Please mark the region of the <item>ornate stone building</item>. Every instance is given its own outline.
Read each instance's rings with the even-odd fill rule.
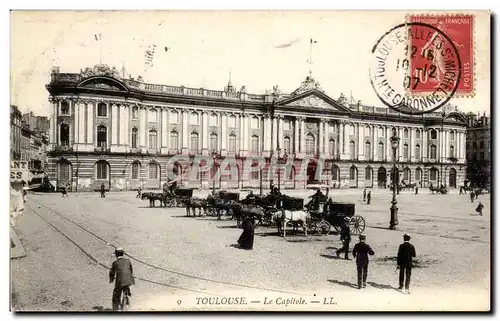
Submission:
[[[344,187],[387,187],[392,165],[390,138],[394,127],[401,139],[397,157],[399,177],[407,183],[415,182],[425,187],[430,183],[456,186],[465,178],[465,121],[460,114],[450,114],[444,121],[439,113],[422,116],[408,116],[388,109],[349,103],[342,94],[337,100],[327,96],[316,81],[310,76],[292,94],[283,94],[277,88],[264,94],[249,94],[243,86],[238,92],[230,83],[222,91],[142,83],[131,78],[123,80],[114,69],[100,65],[75,73],[61,73],[55,68],[47,88],[53,108],[50,137],[49,175],[54,184],[70,186],[74,190],[95,190],[103,183],[114,190],[127,190],[139,187],[158,188],[167,180],[167,169],[179,174],[179,179],[193,187],[216,188],[258,187],[268,168],[245,176],[247,160],[257,155],[268,159],[274,153],[293,161],[292,171],[280,175],[281,186],[287,188],[302,188],[316,182],[315,172],[320,169],[327,178],[320,183]],[[223,175],[212,182],[213,171],[200,174],[195,179],[187,177],[196,155],[213,155],[218,166],[227,158],[236,158],[236,175]],[[296,175],[303,162],[308,157],[307,175]],[[184,161],[173,162],[169,161],[174,155],[185,155]],[[270,185],[264,180],[265,189]]]

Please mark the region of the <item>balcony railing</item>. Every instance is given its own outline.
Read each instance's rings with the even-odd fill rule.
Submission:
[[[110,152],[110,148],[104,147],[106,146],[102,146],[100,147],[95,147],[94,150],[96,152],[102,152],[102,153],[106,152]]]
[[[73,150],[73,148],[68,145],[64,145],[65,144],[61,145],[57,145],[54,147],[54,151],[61,152],[72,152]]]

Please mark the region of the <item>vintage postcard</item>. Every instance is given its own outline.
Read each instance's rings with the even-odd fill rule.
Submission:
[[[491,311],[491,209],[490,34],[491,12],[481,11],[11,11],[10,130],[11,311],[331,311]]]

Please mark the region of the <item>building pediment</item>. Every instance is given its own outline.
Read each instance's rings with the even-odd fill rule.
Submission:
[[[348,108],[340,104],[325,94],[316,90],[310,90],[312,91],[305,92],[300,95],[294,96],[278,102],[278,106],[289,107],[301,108],[308,109],[316,109],[333,111],[350,112]]]
[[[105,76],[94,76],[85,79],[80,82],[77,86],[77,88],[81,88],[97,90],[103,90],[114,91],[127,92],[129,91],[126,85],[114,78]]]

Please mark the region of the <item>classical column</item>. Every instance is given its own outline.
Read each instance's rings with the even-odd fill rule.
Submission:
[[[182,112],[182,147],[183,151],[184,149],[188,150],[188,126],[188,111],[184,110]]]
[[[243,114],[239,114],[238,116],[239,122],[239,133],[240,131],[239,138],[239,150],[240,156],[242,156],[241,153],[245,150],[244,137],[245,137],[244,130],[244,116]]]
[[[209,146],[208,143],[208,139],[209,135],[208,130],[208,113],[206,112],[202,112],[202,150],[204,150],[208,151]]]
[[[162,133],[161,144],[162,148],[166,148],[168,145],[168,109],[164,108],[162,110],[162,118],[161,125]]]
[[[462,162],[465,162],[466,158],[466,133],[464,130],[461,135],[461,146],[459,147],[461,150],[461,154]]]
[[[118,105],[118,107],[119,123],[120,123],[118,135],[118,144],[120,145],[124,145],[125,143],[124,139],[125,137],[125,129],[124,116],[125,110],[123,107],[123,105]]]
[[[111,108],[112,109],[111,116],[111,124],[112,122],[111,131],[111,144],[115,146],[118,142],[118,107],[116,103],[112,103]]]
[[[379,160],[378,159],[378,128],[374,125],[372,125],[372,136],[373,138],[372,143],[373,147],[372,152],[372,159],[375,161]]]
[[[87,127],[86,125],[87,133],[87,144],[93,144],[94,124],[94,115],[95,117],[94,109],[94,105],[93,101],[89,101],[87,105]]]
[[[49,99],[49,101],[52,105],[52,109],[50,113],[50,118],[49,137],[49,142],[50,150],[53,149],[52,146],[53,146],[55,142],[54,140],[55,136],[54,137],[54,132],[56,120],[55,114],[56,116],[55,110],[56,106],[55,102],[51,96]],[[13,140],[11,143],[14,144]]]
[[[343,121],[338,124],[338,134],[339,132],[337,146],[338,153],[336,154],[340,157],[344,157],[343,156],[345,153],[344,130],[345,132],[345,124]]]
[[[365,135],[364,130],[364,126],[359,123],[357,123],[357,136],[358,140],[357,145],[357,153],[358,151],[357,158],[360,160],[364,160],[364,137]]]
[[[122,106],[124,111],[123,116],[124,116],[122,124],[124,128],[123,134],[124,132],[124,138],[123,140],[125,145],[129,145],[130,137],[131,134],[130,129],[130,106],[128,105],[124,105]]]
[[[243,130],[244,136],[243,134],[244,149],[245,151],[249,151],[249,140],[251,139],[249,130],[249,126],[250,118],[248,115],[244,115],[243,121],[244,127],[244,132]]]
[[[277,129],[277,119],[275,116],[272,120],[272,124],[273,132],[270,134],[272,135],[271,140],[272,144],[271,149],[273,152],[276,152],[277,146],[277,141],[276,137]]]
[[[404,128],[402,127],[398,127],[398,135],[400,139],[400,142],[398,150],[398,157],[397,161],[399,162],[403,160],[403,148],[405,143],[404,136]]]
[[[319,130],[318,145],[317,147],[320,153],[323,154],[324,138],[325,134],[324,129],[323,123],[324,125],[324,119],[319,119],[318,124]]]
[[[280,114],[280,116],[276,116],[278,117],[277,120],[278,120],[277,123],[278,125],[276,130],[278,131],[278,138],[279,146],[281,149],[282,150],[284,149],[283,142],[283,118]]]
[[[74,119],[73,123],[74,125],[74,144],[78,144],[79,142],[79,124],[80,126],[79,117],[79,112],[78,114],[79,106],[79,102],[78,103],[77,101],[73,102],[74,107],[74,111],[73,115]]]
[[[344,129],[344,151],[345,159],[350,159],[352,155],[351,156],[350,143],[350,138],[351,134],[350,129],[352,125],[350,123],[346,123]]]
[[[300,151],[300,146],[299,141],[300,143],[300,136],[299,138],[300,132],[299,134],[300,122],[298,116],[296,119],[295,117],[294,128],[294,153],[299,153]]]
[[[385,157],[388,161],[389,160],[393,161],[392,156],[393,155],[390,140],[391,135],[392,137],[392,131],[393,130],[389,129],[389,126],[385,126]]]
[[[414,151],[416,143],[415,138],[415,128],[411,127],[413,128],[410,128],[410,143],[409,150],[410,162],[415,162],[415,155]]]
[[[269,117],[270,116],[266,114],[265,116],[264,114],[263,125],[264,138],[263,141],[263,148],[264,152],[269,152],[271,149],[271,138],[272,140],[271,133],[271,121]]]
[[[421,145],[422,162],[426,162],[428,158],[428,129],[425,129],[425,127],[422,131],[423,136],[422,147]]]
[[[144,107],[140,106],[139,109],[139,134],[140,140],[139,138],[140,145],[138,146],[145,147],[146,147],[146,110]]]
[[[79,121],[78,128],[78,138],[77,143],[82,144],[86,143],[85,142],[85,130],[86,132],[85,123],[85,105],[83,101],[79,101],[77,106],[78,110],[78,123]]]
[[[221,129],[221,152],[224,153],[227,149],[227,115],[226,113],[222,113],[221,120],[222,124]]]
[[[305,149],[305,129],[304,131],[305,123],[305,118],[301,118],[303,117],[299,118],[300,128],[300,153],[305,154],[306,150]]]

